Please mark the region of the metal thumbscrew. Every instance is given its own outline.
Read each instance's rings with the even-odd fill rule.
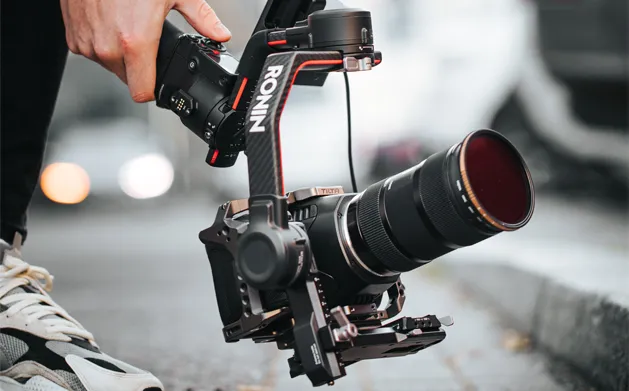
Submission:
[[[358,336],[358,330],[356,326],[352,323],[348,319],[340,306],[337,306],[330,311],[331,315],[336,321],[340,327],[333,330],[333,334],[335,342],[344,342],[349,341],[357,336]]]

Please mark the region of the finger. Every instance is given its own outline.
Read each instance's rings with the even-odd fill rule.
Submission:
[[[102,66],[113,73],[126,84],[127,82],[124,59],[122,48],[102,43],[95,43],[94,50],[95,56],[94,60]]]
[[[175,2],[174,8],[180,12],[192,26],[196,31],[205,36],[217,41],[222,42],[228,41],[231,37],[231,33],[222,23],[213,9],[209,6],[205,0],[179,0]]]
[[[108,62],[107,63],[95,57],[94,61],[104,68],[116,75],[123,83],[127,84],[127,80],[124,61],[122,59],[116,63]]]
[[[65,27],[65,31],[66,41],[68,48],[71,52],[75,54],[79,54],[78,46],[74,39],[73,29],[70,18],[68,0],[60,0],[60,5],[64,22]]]
[[[91,60],[95,59],[94,46],[93,48],[94,36],[93,31],[90,27],[89,19],[85,7],[77,6],[76,1],[69,0],[68,3],[68,13],[72,22],[74,43],[78,48],[80,54],[85,57]]]
[[[157,35],[152,38],[130,39],[125,40],[123,45],[124,57],[124,63],[127,83],[132,99],[136,102],[141,103],[148,102],[155,99],[154,94],[156,79],[156,61],[159,42],[159,30]],[[161,25],[159,27],[161,32]]]
[[[93,45],[89,42],[80,42],[78,45],[80,54],[86,58],[92,60],[93,62],[96,58],[95,51],[94,53]]]

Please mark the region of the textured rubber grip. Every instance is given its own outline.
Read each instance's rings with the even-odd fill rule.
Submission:
[[[358,219],[358,223],[359,229],[368,247],[376,258],[389,268],[391,271],[400,272],[409,271],[419,266],[401,252],[390,238],[390,235],[384,225],[382,212],[380,212],[381,206],[381,199],[384,182],[384,180],[368,187],[357,203]]]

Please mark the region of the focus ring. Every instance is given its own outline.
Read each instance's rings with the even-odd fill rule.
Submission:
[[[380,202],[384,180],[368,187],[358,201],[357,205],[359,229],[368,247],[375,256],[385,265],[393,271],[400,272],[409,271],[419,266],[403,254],[390,239],[389,234],[384,226],[382,216],[380,212]]]
[[[419,173],[419,194],[426,213],[431,222],[444,237],[448,241],[459,246],[467,246],[472,245],[491,236],[483,234],[475,229],[471,228],[467,222],[461,218],[447,193],[447,188],[449,185],[446,178],[447,172],[446,168],[448,151],[444,151],[428,158]]]

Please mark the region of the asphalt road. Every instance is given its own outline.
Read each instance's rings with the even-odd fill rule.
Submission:
[[[199,198],[191,198],[162,203],[152,208],[142,207],[103,208],[51,214],[36,208],[31,214],[29,238],[24,252],[29,262],[45,267],[55,275],[54,298],[96,336],[103,350],[114,356],[151,371],[160,377],[169,391],[267,391],[302,390],[310,388],[307,378],[290,379],[286,362],[287,354],[270,345],[255,345],[248,341],[228,345],[223,340],[212,283],[211,271],[197,234],[214,220],[215,204]],[[448,337],[441,344],[413,356],[360,363],[348,368],[348,376],[338,381],[334,389],[343,391],[450,390],[481,391],[527,391],[592,390],[554,363],[550,362],[539,353],[529,350],[526,338],[502,327],[498,316],[476,302],[453,281],[442,275],[436,262],[404,277],[408,297],[404,314],[418,316],[430,313],[454,316],[455,325],[447,329]]]

